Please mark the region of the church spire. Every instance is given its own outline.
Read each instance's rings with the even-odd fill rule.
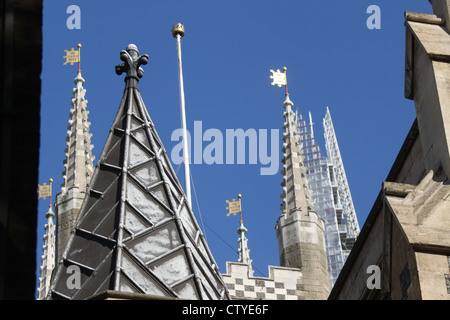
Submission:
[[[280,87],[284,85],[286,89],[285,98],[283,105],[285,111],[283,114],[284,121],[283,128],[284,129],[283,138],[284,143],[282,148],[283,154],[282,162],[283,166],[282,175],[283,173],[283,180],[281,184],[283,188],[283,193],[281,197],[283,201],[281,208],[284,215],[289,214],[294,211],[300,210],[304,213],[311,211],[314,207],[310,191],[306,174],[306,169],[303,163],[303,157],[301,153],[301,148],[297,134],[297,127],[296,114],[291,110],[294,105],[290,99],[287,84],[287,68],[283,66],[283,73],[279,69],[275,71],[271,69],[272,74],[269,78],[273,79],[271,85],[276,85]]]
[[[279,217],[275,228],[279,246],[280,266],[301,269],[302,277],[297,283],[303,285],[306,299],[326,299],[330,290],[329,285],[324,230],[324,222],[314,210],[314,205],[311,192],[306,174],[306,169],[297,132],[297,125],[295,115],[292,110],[293,104],[286,90],[283,106],[285,110],[283,114],[284,121],[283,146],[282,170],[283,180],[281,184],[283,188],[281,209],[282,213]],[[287,85],[285,75],[280,81],[280,70],[272,76],[276,84]]]
[[[241,198],[242,198],[241,194],[238,194],[239,201],[240,215],[240,225],[238,229],[237,228],[237,233],[241,236],[238,240],[239,244],[239,248],[238,252],[239,256],[238,262],[248,264],[251,268],[251,264],[252,260],[250,258],[250,251],[248,247],[248,240],[245,235],[248,231],[247,228],[245,228],[242,216],[242,209]]]
[[[70,116],[66,140],[66,144],[64,165],[65,169],[63,173],[64,182],[62,186],[62,192],[66,193],[68,189],[77,186],[83,191],[87,188],[89,181],[92,176],[94,167],[93,165],[94,157],[92,154],[93,145],[91,143],[90,123],[88,120],[89,111],[87,109],[88,102],[85,98],[86,91],[83,86],[85,81],[81,74],[81,70],[78,68],[77,77],[73,80],[76,86],[73,90],[72,107],[70,111]]]
[[[234,215],[235,217],[238,212],[240,215],[240,225],[237,230],[237,232],[240,236],[238,240],[239,245],[238,254],[239,255],[238,260],[239,263],[244,263],[249,265],[251,273],[253,274],[253,271],[251,271],[251,264],[252,260],[250,258],[248,246],[248,240],[245,235],[249,231],[245,227],[243,222],[242,207],[241,201],[242,195],[238,193],[238,200],[232,199],[231,201],[227,200],[225,201],[228,203],[228,207],[225,208],[229,210],[226,216]]]
[[[223,282],[218,268],[190,207],[154,125],[148,113],[138,88],[138,83],[144,72],[140,65],[148,64],[148,54],[140,55],[137,47],[131,44],[119,54],[124,63],[116,66],[116,74],[126,73],[124,93],[106,142],[99,159],[85,199],[80,210],[80,216],[57,268],[52,287],[52,299],[85,299],[95,296],[112,294],[122,297],[145,299],[161,298],[206,299],[229,299],[228,291]],[[67,286],[68,277],[73,270],[79,270],[76,285]]]
[[[287,92],[283,106],[285,110],[283,116],[285,120],[283,127],[284,129],[283,138],[283,159],[282,157],[283,168],[282,172],[283,176],[283,180],[281,184],[283,188],[283,193],[281,197],[283,200],[282,208],[283,214],[288,214],[296,210],[300,210],[306,212],[313,210],[314,206],[312,199],[311,192],[308,186],[308,182],[306,174],[306,168],[303,163],[303,157],[301,153],[301,148],[297,134],[297,126],[294,113],[292,110],[293,104],[289,97]]]
[[[53,222],[53,219],[55,216],[52,209],[52,185],[53,179],[50,179],[49,191],[50,201],[49,208],[46,214],[47,222],[44,227],[45,231],[43,238],[44,242],[43,249],[43,254],[41,257],[41,262],[39,283],[38,294],[38,300],[42,300],[46,298],[50,290],[50,283],[53,270],[55,266],[55,226]]]
[[[88,120],[89,111],[87,109],[86,90],[83,86],[86,80],[82,77],[80,62],[80,50],[81,46],[79,43],[77,50],[66,51],[66,63],[74,63],[78,62],[78,68],[77,75],[74,80],[75,87],[72,92],[71,107],[68,121],[64,164],[63,179],[63,183],[61,186],[61,191],[57,194],[55,203],[57,236],[56,242],[57,260],[60,258],[70,236],[70,233],[78,218],[78,214],[94,171],[94,167],[93,163],[95,158],[92,153],[93,146],[91,143],[90,123]]]

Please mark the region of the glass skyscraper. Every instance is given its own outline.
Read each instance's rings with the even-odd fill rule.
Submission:
[[[300,113],[296,112],[297,131],[299,135],[299,143],[301,147],[310,187],[314,204],[314,209],[325,222],[325,236],[330,286],[333,286],[359,233],[359,228],[340,153],[330,114],[328,108],[324,121],[325,141],[327,153],[327,158],[322,152],[314,137],[314,131],[311,114],[309,112],[309,125]]]

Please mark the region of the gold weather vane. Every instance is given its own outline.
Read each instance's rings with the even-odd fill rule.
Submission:
[[[50,177],[49,182],[51,184],[47,185],[45,182],[43,185],[39,185],[38,183],[38,200],[41,198],[45,199],[44,200],[48,197],[50,197],[50,206],[51,208],[52,200],[52,185],[53,179],[51,178]]]
[[[47,185],[45,182],[43,185],[39,185],[38,183],[38,199],[43,198],[44,200],[51,195],[51,185]]]
[[[285,72],[282,72],[278,69],[275,71],[271,69],[270,72],[273,74],[269,77],[273,80],[272,81],[271,85],[278,85],[278,87],[285,86],[286,86],[286,94],[288,93],[287,84],[287,77],[286,73],[287,69],[286,67],[283,67],[283,71]]]
[[[69,63],[72,65],[75,63],[78,63],[79,70],[80,72],[81,54],[80,50],[81,48],[81,44],[78,44],[78,51],[74,50],[72,47],[70,51],[65,49],[64,50],[66,53],[66,55],[62,57],[66,59],[66,60],[63,65],[65,65]]]
[[[227,204],[228,202],[228,207],[225,208],[229,210],[229,211],[227,214],[227,216],[230,216],[231,214],[235,215],[241,211],[240,205],[240,201],[236,201],[236,199],[232,199],[232,201],[226,200]]]
[[[229,211],[226,216],[230,216],[231,214],[235,215],[238,213],[240,213],[240,218],[242,222],[242,211],[241,200],[242,196],[243,195],[239,194],[238,195],[239,200],[236,201],[236,199],[232,199],[232,201],[226,200],[227,204],[228,202],[228,207],[225,208],[229,210]]]

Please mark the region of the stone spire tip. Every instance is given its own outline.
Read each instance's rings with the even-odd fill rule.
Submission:
[[[285,109],[288,105],[292,108],[293,105],[294,107],[294,103],[290,100],[289,95],[287,92],[285,96],[286,96],[284,103],[283,102],[283,106]]]

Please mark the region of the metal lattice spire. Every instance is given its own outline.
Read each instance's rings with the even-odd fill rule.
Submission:
[[[126,85],[120,106],[95,170],[88,194],[81,208],[80,217],[57,269],[52,288],[52,299],[84,299],[106,292],[126,293],[136,298],[169,297],[192,299],[229,299],[228,292],[223,282],[218,268],[186,199],[185,195],[145,106],[138,89],[138,81],[143,75],[142,65],[148,64],[148,55],[139,55],[136,45],[130,45],[119,56],[124,63],[115,67],[118,74],[126,73]],[[67,285],[75,275],[71,275],[71,269],[80,269],[79,285]]]
[[[351,243],[348,244],[348,250],[350,250],[355,240],[359,234],[360,229],[349,186],[337,140],[329,108],[327,107],[326,115],[323,121],[326,150],[327,150],[327,154],[334,167],[338,188],[339,197],[343,207],[344,215],[344,223],[347,229],[346,230],[347,234],[346,239],[349,238]]]
[[[336,190],[337,187],[335,182],[333,166],[327,160],[322,153],[320,146],[316,142],[313,127],[312,115],[309,112],[309,125],[300,112],[297,112],[297,127],[299,135],[299,141],[302,146],[302,150],[305,160],[304,162],[306,166],[310,189],[312,190],[312,198],[315,204],[315,210],[324,221],[325,229],[325,240],[327,252],[328,270],[330,281],[330,287],[333,286],[342,268],[345,261],[340,237],[338,219],[342,214],[342,210]]]

